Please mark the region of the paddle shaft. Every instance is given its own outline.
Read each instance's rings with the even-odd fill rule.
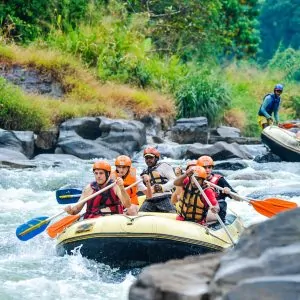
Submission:
[[[194,175],[193,174],[191,178],[203,196],[210,208],[213,208],[213,206],[205,193],[196,179]],[[231,241],[234,246],[235,244],[235,243],[230,233],[226,227],[224,223],[221,219],[218,213],[215,213],[217,219],[221,225],[224,229],[226,233]]]
[[[248,199],[239,195],[238,194],[231,191],[230,191],[229,195],[234,196],[242,200],[243,201],[245,201],[249,203],[252,201]],[[206,180],[204,182],[219,190],[223,191],[225,189],[221,187]]]

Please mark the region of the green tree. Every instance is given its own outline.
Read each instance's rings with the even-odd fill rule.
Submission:
[[[222,31],[218,34],[221,38],[222,44],[225,50],[225,54],[234,56],[238,58],[244,58],[253,57],[257,53],[260,40],[259,35],[257,18],[260,11],[260,6],[257,0],[220,0],[222,4],[222,8],[220,12],[220,23],[219,27]]]
[[[261,56],[264,60],[271,58],[280,45],[284,48],[291,47],[298,50],[300,46],[300,5],[299,0],[266,0],[263,4],[260,16],[261,46],[262,51]]]
[[[257,16],[259,11],[258,0],[217,0],[213,1],[201,0],[155,0],[149,1],[131,0],[126,2],[129,12],[134,13],[138,12],[146,14],[149,18],[149,29],[148,34],[153,40],[157,50],[163,52],[180,54],[182,58],[191,59],[197,56],[202,58],[212,54],[222,54],[224,47],[227,54],[232,54],[238,57],[255,55],[259,41],[259,33],[255,29]]]
[[[43,33],[47,33],[53,25],[66,28],[71,26],[75,27],[78,21],[84,18],[84,15],[89,1],[81,0],[33,0],[29,1],[17,0],[2,0],[0,3],[0,23],[2,34],[17,41],[27,42],[35,39]]]

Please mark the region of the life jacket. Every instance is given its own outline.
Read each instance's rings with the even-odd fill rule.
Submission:
[[[112,187],[93,198],[87,201],[87,205],[86,212],[84,215],[84,219],[93,218],[94,218],[108,214],[110,215],[113,214],[122,214],[123,212],[122,204],[120,200],[117,196],[115,192],[113,187]],[[100,190],[100,188],[97,182],[92,182],[90,186],[93,190],[94,193]],[[101,212],[101,209],[109,207],[110,211],[111,212]],[[110,179],[106,186],[111,184],[114,181]]]
[[[150,177],[150,183],[152,187],[155,184],[164,184],[168,182],[168,178],[165,177],[161,175],[157,169],[162,163],[159,163],[152,167],[149,167],[142,172],[141,175],[148,174]]]
[[[265,109],[269,115],[273,115],[271,114],[276,110],[278,110],[280,103],[281,98],[279,97],[275,97],[275,94],[270,94],[270,93],[266,95],[265,95],[263,99],[264,100],[267,96],[271,96],[272,100],[271,103],[269,103]],[[261,110],[262,105],[261,104],[258,114],[260,116],[264,116],[264,115]]]
[[[125,188],[136,182],[136,169],[132,167],[130,167],[129,171],[125,178],[122,177],[124,184],[124,186]],[[131,204],[134,204],[139,205],[137,193],[137,184],[129,189],[126,190],[126,191],[130,198]],[[117,172],[115,170],[113,173],[113,176],[117,177],[119,176]]]
[[[205,219],[208,211],[208,206],[200,192],[197,187],[193,187],[192,183],[190,181],[183,189],[183,191],[180,198],[178,206],[177,213],[181,216],[186,220],[195,221],[195,222],[199,222]]]

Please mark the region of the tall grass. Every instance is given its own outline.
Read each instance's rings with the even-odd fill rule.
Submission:
[[[39,130],[48,126],[48,119],[41,109],[34,103],[30,101],[29,97],[24,96],[21,90],[8,83],[2,78],[0,78],[0,128],[11,130],[32,130],[38,132]]]
[[[216,125],[222,118],[224,110],[230,106],[231,102],[230,94],[228,90],[218,77],[217,73],[211,72],[207,69],[200,72],[194,72],[186,76],[184,83],[178,88],[176,95],[176,100],[178,117],[187,117],[185,118],[202,116],[206,116],[210,125]]]
[[[59,100],[50,98],[40,95],[27,95],[19,89],[18,95],[22,95],[24,108],[27,101],[29,107],[34,106],[43,116],[43,122],[28,123],[25,118],[23,122],[20,114],[14,115],[14,126],[6,121],[2,123],[3,128],[9,129],[18,126],[24,130],[33,130],[38,131],[42,127],[56,125],[69,118],[87,116],[105,116],[115,118],[128,118],[141,117],[145,115],[154,114],[166,119],[169,119],[176,114],[173,100],[171,96],[148,89],[147,90],[131,87],[127,85],[107,82],[103,83],[96,79],[91,70],[84,68],[80,62],[70,55],[63,54],[57,51],[42,50],[35,47],[22,48],[15,45],[0,47],[0,60],[8,67],[13,64],[24,66],[26,68],[34,68],[43,72],[50,72],[55,79],[60,82],[65,92],[63,99]],[[15,106],[13,100],[6,100],[6,107],[11,106],[12,111]],[[10,93],[15,94],[12,89],[8,89],[7,96]],[[22,105],[16,107],[17,112],[21,109]],[[9,120],[11,114],[8,114],[6,120]],[[1,110],[4,115],[8,110]],[[17,96],[12,96],[12,99],[17,99]]]

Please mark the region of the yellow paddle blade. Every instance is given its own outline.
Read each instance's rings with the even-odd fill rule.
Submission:
[[[64,230],[64,229],[72,224],[80,218],[80,217],[79,213],[78,215],[70,215],[63,218],[57,222],[53,223],[52,225],[47,228],[47,232],[50,237],[53,238],[54,238]]]

